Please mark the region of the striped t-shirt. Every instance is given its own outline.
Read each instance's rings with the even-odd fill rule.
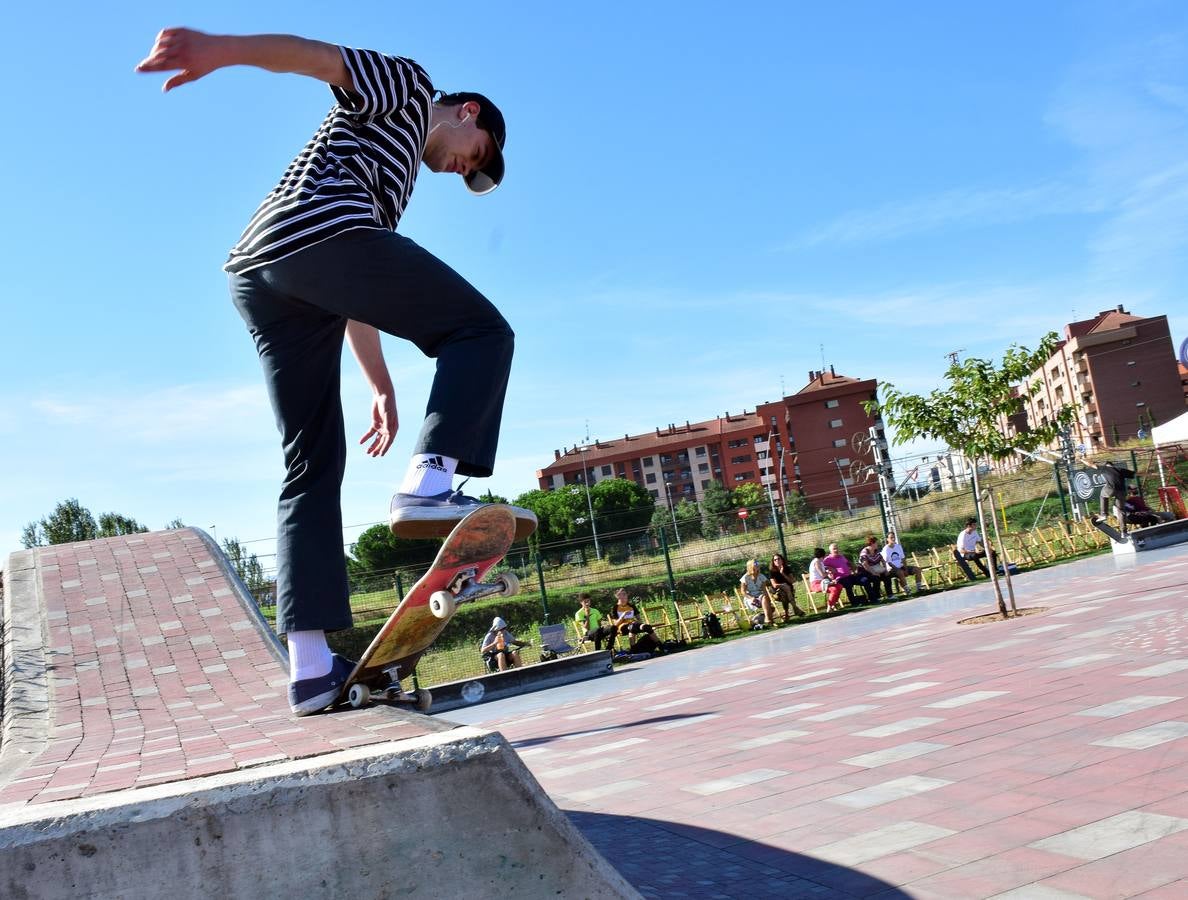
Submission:
[[[343,47],[341,53],[355,87],[354,91],[331,85],[336,102],[306,147],[290,164],[278,184],[261,203],[227,260],[224,270],[240,274],[281,259],[348,230],[358,228],[395,230],[413,190],[427,137],[433,90],[428,74],[412,60]]]

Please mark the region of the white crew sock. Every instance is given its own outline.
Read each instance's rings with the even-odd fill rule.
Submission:
[[[458,463],[457,459],[437,454],[415,454],[411,460],[403,482],[398,492],[420,496],[430,496],[450,490]]]
[[[290,665],[290,680],[293,681],[324,676],[330,672],[332,667],[332,655],[323,630],[289,631],[286,636],[288,644]]]

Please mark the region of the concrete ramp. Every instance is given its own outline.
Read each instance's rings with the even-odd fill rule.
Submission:
[[[519,897],[638,897],[559,811],[501,736],[382,706],[296,720],[287,712],[284,653],[217,547],[202,532],[184,529],[13,553],[4,572],[4,702],[0,749],[0,896],[11,898],[145,897],[453,897],[510,894]]]

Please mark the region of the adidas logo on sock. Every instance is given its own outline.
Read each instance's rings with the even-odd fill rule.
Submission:
[[[446,471],[442,458],[439,456],[433,456],[417,464],[416,468],[418,471],[427,469],[434,470],[445,473]]]

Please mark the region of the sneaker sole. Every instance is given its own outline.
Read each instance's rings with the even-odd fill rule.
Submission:
[[[295,706],[291,706],[291,712],[297,716],[305,716],[317,713],[333,704],[340,692],[339,687],[309,699]]]
[[[398,537],[412,539],[446,538],[463,517],[478,507],[459,507],[458,510],[427,508],[415,508],[398,510],[390,515],[389,523],[391,532]],[[516,517],[515,541],[522,540],[536,531],[538,521]]]

